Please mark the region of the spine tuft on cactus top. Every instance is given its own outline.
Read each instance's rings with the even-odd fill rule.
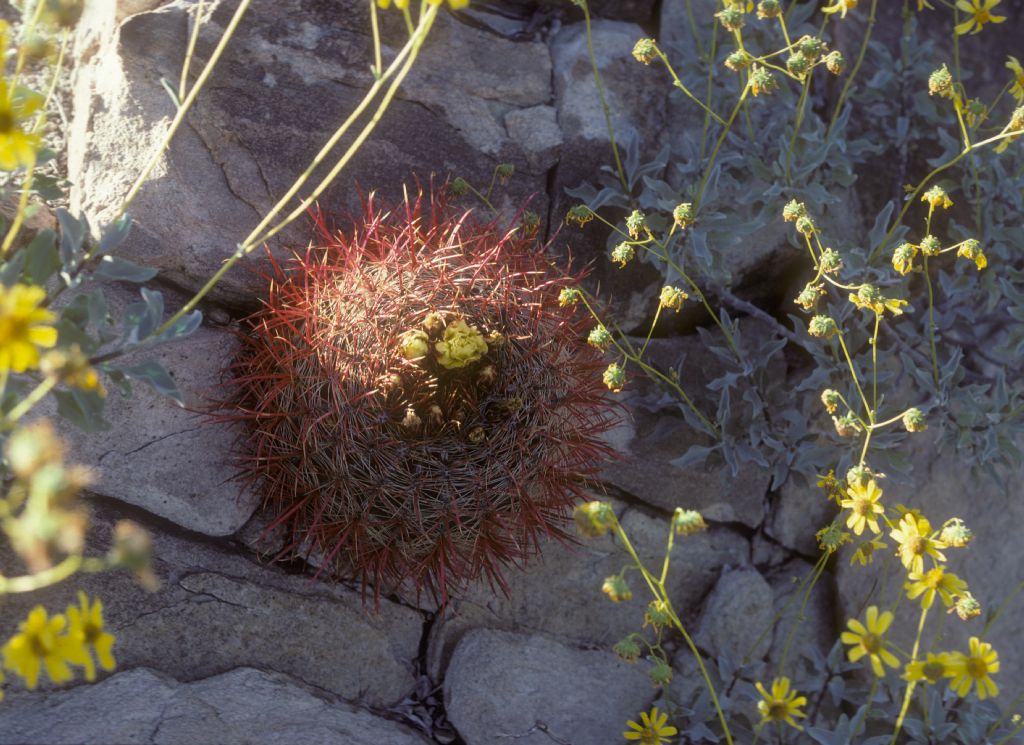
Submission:
[[[573,307],[558,304],[559,293],[580,279],[552,271],[541,246],[521,228],[508,230],[452,209],[441,195],[420,196],[385,212],[369,197],[361,221],[348,233],[335,231],[318,215],[318,241],[285,267],[275,262],[266,305],[244,325],[241,350],[226,374],[234,397],[221,418],[241,421],[240,476],[260,490],[277,526],[288,528],[287,556],[318,556],[322,571],[334,577],[355,577],[378,597],[406,580],[442,599],[479,576],[505,587],[502,569],[535,553],[543,535],[563,536],[569,511],[610,454],[599,437],[614,421],[614,410],[601,385],[602,358],[583,341],[586,318]]]

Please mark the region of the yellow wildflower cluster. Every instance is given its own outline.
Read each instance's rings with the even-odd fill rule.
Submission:
[[[112,671],[116,664],[111,650],[116,638],[104,629],[102,602],[96,598],[91,602],[85,593],[78,592],[79,605],[68,607],[66,615],[58,614],[50,617],[43,605],[36,606],[19,626],[19,631],[2,647],[4,669],[19,675],[30,689],[36,688],[43,669],[55,684],[72,680],[74,676],[70,666],[82,667],[87,681],[96,680],[96,663],[107,672]]]

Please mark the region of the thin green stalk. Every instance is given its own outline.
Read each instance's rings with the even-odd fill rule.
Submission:
[[[992,626],[997,620],[1011,601],[1024,589],[1024,580],[1016,585],[1012,591],[1008,594],[996,609],[988,618],[982,630],[981,636],[986,636]]]
[[[631,557],[636,562],[656,599],[664,602],[674,626],[680,632],[696,660],[716,711],[727,743],[733,745],[733,739],[725,716],[718,699],[717,693],[698,649],[676,613],[668,596],[663,584],[659,583],[652,578],[640,560],[626,533],[616,521],[614,528],[616,534]]]
[[[370,135],[382,117],[418,55],[419,50],[436,16],[438,5],[430,7],[410,41],[410,50],[408,58],[386,92],[372,117],[331,170],[305,200],[273,228],[262,234],[256,241],[252,236],[269,221],[266,217],[261,223],[193,297],[154,333],[158,335],[170,328],[193,309],[199,302],[220,280],[235,263],[258,245],[274,236],[307,210],[334,179]],[[299,181],[304,181],[312,170],[312,164]],[[288,194],[292,194],[298,189],[294,187]],[[387,79],[387,73],[381,79]]]
[[[866,414],[872,410],[862,389],[854,366],[850,355],[844,340],[841,330],[836,334],[839,341],[857,390],[860,396],[865,409]]]
[[[713,86],[715,66],[714,62],[717,52],[717,38],[719,25],[716,23],[712,25],[712,32],[710,49],[708,59],[708,71],[706,87],[706,104],[709,110],[712,110],[713,98]],[[711,120],[710,116],[706,112],[703,123],[702,128],[701,142],[699,152],[699,160],[703,161],[706,150],[707,141]]]
[[[870,412],[871,423],[874,424],[875,410],[877,410],[878,404],[877,381],[878,377],[877,350],[877,340],[881,314],[876,313],[873,333],[870,342],[872,350],[873,389],[872,408]]]
[[[923,255],[923,271],[926,282],[928,298],[928,330],[932,365],[933,379],[937,389],[939,385],[939,374],[935,333],[934,310],[934,296],[928,263],[928,255]]]
[[[712,171],[714,163],[721,147],[730,130],[732,125],[746,98],[750,89],[749,85],[745,86],[731,114],[718,138],[710,156],[709,161],[702,178],[694,203],[694,211],[699,210],[708,179]]]
[[[189,70],[197,42],[199,33],[203,20],[202,16],[204,8],[205,0],[198,0],[194,12],[195,13],[192,30],[187,47],[186,53],[182,68],[178,91],[178,101],[180,101],[185,97]]]
[[[783,676],[788,657],[796,631],[805,619],[805,613],[810,594],[824,570],[829,554],[823,552],[815,566],[812,578],[804,590],[798,615],[789,629],[778,666],[778,674]]]
[[[379,24],[377,12],[377,5],[376,0],[368,0],[370,7],[371,28],[374,46],[374,65],[372,69],[375,80],[381,75],[383,69],[379,28]]]
[[[576,0],[584,14],[585,30],[588,54],[590,60],[596,87],[603,111],[612,151],[616,166],[616,171],[624,194],[628,197],[630,196],[630,188],[626,178],[615,136],[614,127],[602,80],[598,68],[593,45],[591,19],[587,0]]]
[[[797,106],[794,125],[786,155],[786,168],[785,170],[787,183],[792,184],[792,178],[791,171],[793,155],[803,118],[812,78],[809,74],[805,78],[801,90],[801,94]]]
[[[903,700],[900,712],[898,716],[890,745],[896,745],[898,736],[901,730],[906,714],[908,710],[911,697],[916,686],[917,681],[913,680],[908,683]],[[926,618],[929,610],[928,606],[923,606],[910,658],[910,662],[916,661],[922,635]]]
[[[835,105],[826,134],[826,140],[831,136],[850,92],[852,85],[863,63],[876,20],[876,13],[878,0],[872,0],[864,36],[856,61],[848,76]]]
[[[141,172],[113,216],[112,222],[122,217],[161,158],[207,80],[218,62],[252,0],[241,0],[210,58],[207,62],[189,93],[179,105],[176,114],[153,155]]]
[[[6,577],[0,576],[0,595],[31,592],[59,583],[79,571],[90,572],[98,572],[108,568],[108,564],[105,560],[96,558],[85,558],[79,555],[73,555],[67,557],[57,564],[34,574],[15,577]]]
[[[655,51],[664,64],[669,73],[673,79],[674,86],[682,90],[684,94],[697,104],[706,114],[710,116],[721,125],[725,126],[725,121],[720,117],[707,105],[693,94],[680,79],[664,53],[659,47],[655,46]]]
[[[45,397],[48,392],[56,385],[57,381],[56,377],[48,377],[42,381],[26,396],[4,416],[0,427],[0,431],[7,431],[23,416]]]
[[[697,49],[699,57],[703,58],[705,54],[700,32],[697,26],[693,12],[692,4],[692,0],[685,0],[685,6],[688,23],[690,27],[692,37]]]

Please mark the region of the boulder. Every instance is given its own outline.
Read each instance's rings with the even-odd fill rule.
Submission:
[[[205,282],[285,192],[373,83],[368,67],[373,55],[366,4],[353,0],[337,3],[288,0],[253,4],[197,103],[129,210],[136,224],[125,250],[138,260],[159,267],[168,279],[191,289]],[[543,42],[511,40],[460,21],[442,11],[413,70],[376,131],[320,203],[340,216],[359,209],[359,194],[374,189],[391,201],[401,197],[403,185],[417,175],[425,186],[435,173],[440,182],[453,173],[485,189],[498,162],[512,162],[518,171],[500,193],[512,207],[545,188],[544,159],[550,157],[552,132],[537,140],[510,137],[504,122],[510,112],[547,105],[551,99],[551,58]],[[160,80],[178,81],[191,21],[186,3],[174,2],[154,9],[94,2],[77,30],[73,115],[68,140],[72,206],[99,222],[109,219],[152,154],[176,110]],[[267,264],[261,249],[249,257],[250,270],[229,271],[212,296],[234,304],[252,308],[265,283],[258,274]],[[193,72],[209,57],[237,3],[221,0],[208,4],[212,14],[199,35]],[[385,59],[404,43],[405,30],[397,13],[381,14]],[[279,236],[283,245],[305,245],[308,223],[304,218]]]
[[[592,745],[619,745],[628,720],[639,720],[639,712],[645,710],[654,694],[642,664],[630,665],[607,651],[577,649],[539,635],[528,636],[481,629],[466,634],[456,648],[445,681],[445,703],[449,718],[467,745],[498,745],[512,740],[523,745],[550,745],[551,741]]]
[[[126,745],[189,745],[203,741],[223,745],[288,745],[299,742],[309,745],[330,745],[341,742],[347,745],[427,745],[428,740],[407,727],[313,690],[283,674],[244,667],[185,684],[151,669],[139,668],[120,672],[95,685],[78,686],[73,689],[47,693],[26,692],[9,694],[4,703],[4,727],[0,729],[0,743],[7,745],[42,743],[49,745],[74,745],[87,742]]]

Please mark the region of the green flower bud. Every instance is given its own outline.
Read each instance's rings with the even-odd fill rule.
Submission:
[[[779,0],[760,0],[757,6],[757,17],[760,19],[769,19],[777,17],[781,11]]]
[[[618,642],[613,646],[613,652],[620,658],[627,662],[633,663],[637,661],[641,654],[641,648],[632,635],[625,638]]]
[[[624,268],[635,256],[635,249],[630,243],[623,242],[614,247],[611,253],[611,260],[619,265]]]
[[[793,222],[807,215],[805,204],[794,199],[792,200],[784,206],[782,215],[785,222]]]
[[[559,306],[564,307],[574,305],[580,300],[580,292],[578,288],[572,287],[562,288],[559,294]]]
[[[832,318],[823,315],[819,315],[812,318],[809,324],[808,332],[812,336],[819,338],[830,338],[835,335],[838,331],[836,323]]]
[[[941,68],[932,72],[928,78],[929,95],[937,95],[952,99],[955,94],[953,84],[953,77],[944,63]]]
[[[911,433],[924,431],[927,427],[925,416],[918,408],[912,408],[903,413],[902,421],[906,430]]]
[[[612,336],[604,325],[600,324],[591,330],[588,336],[588,344],[598,349],[603,352],[612,344],[613,340]]]
[[[654,39],[642,38],[636,42],[632,53],[635,59],[643,64],[648,65],[657,57],[656,43]]]
[[[424,358],[430,352],[429,340],[426,333],[422,330],[418,329],[414,329],[406,332],[400,337],[400,346],[403,357],[408,360],[416,360]]]
[[[820,264],[822,271],[826,274],[837,274],[843,267],[843,262],[839,253],[832,248],[826,247],[822,253],[820,259]]]
[[[927,256],[938,256],[941,252],[941,243],[934,235],[926,235],[922,240],[920,245],[922,253]]]
[[[744,50],[736,50],[729,54],[724,61],[725,66],[729,69],[735,72],[739,72],[748,68],[753,61],[753,57]]]
[[[838,391],[831,389],[825,389],[821,396],[821,400],[826,409],[829,414],[835,413],[838,407],[842,402],[842,398]]]
[[[610,502],[592,501],[574,507],[574,522],[579,533],[585,537],[598,537],[604,535],[616,523],[616,518]]]
[[[681,229],[685,229],[694,223],[696,218],[692,203],[681,203],[674,208],[672,214],[675,224]]]
[[[617,363],[611,363],[603,374],[603,381],[608,388],[613,392],[620,392],[624,386],[625,382],[625,372]]]
[[[620,576],[612,576],[606,578],[602,586],[602,590],[613,602],[617,603],[625,601],[629,601],[632,597],[632,592],[624,578]]]
[[[638,210],[634,210],[626,219],[626,228],[631,238],[637,239],[646,226],[646,220],[644,214]]]
[[[846,60],[842,53],[837,50],[834,50],[825,56],[825,65],[828,71],[835,75],[840,75],[845,71],[846,65]]]
[[[651,658],[653,664],[647,673],[652,683],[656,686],[664,686],[669,684],[674,676],[671,668],[666,661],[660,658]]]
[[[677,312],[681,309],[682,302],[689,297],[687,293],[677,287],[671,286],[666,286],[662,288],[659,299],[661,307],[674,310]]]
[[[672,522],[672,528],[677,535],[686,536],[692,535],[707,529],[707,527],[702,516],[698,511],[692,510],[687,510],[677,507],[673,515]]]

